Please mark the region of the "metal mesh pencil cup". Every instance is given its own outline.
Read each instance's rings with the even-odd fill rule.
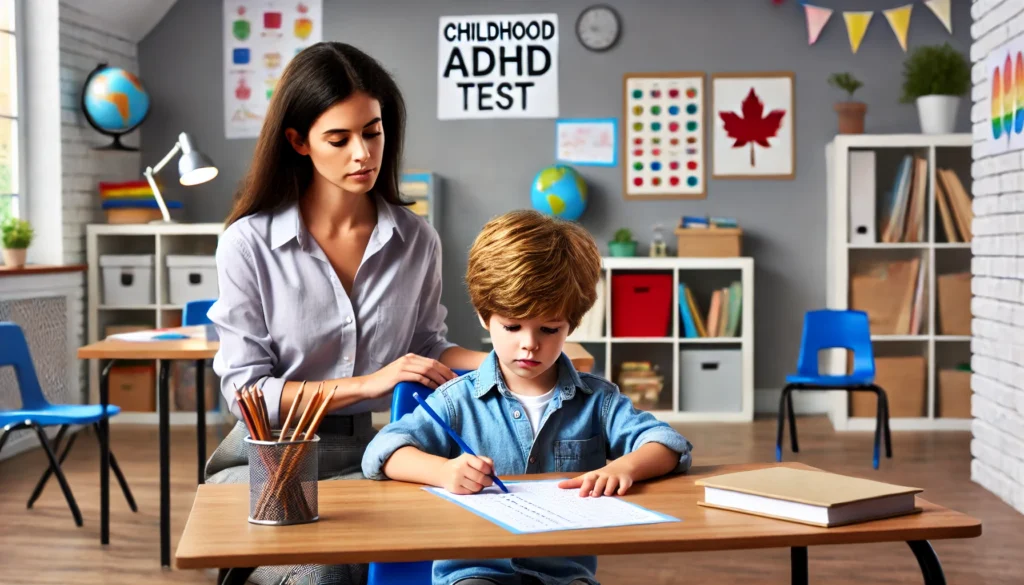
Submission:
[[[289,441],[280,442],[255,440],[247,435],[244,440],[248,445],[248,457],[250,473],[249,490],[249,522],[264,525],[287,525],[313,522],[318,520],[318,455],[319,437],[314,435],[311,440]]]

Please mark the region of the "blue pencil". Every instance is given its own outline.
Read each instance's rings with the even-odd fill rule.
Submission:
[[[473,456],[477,456],[456,432],[440,418],[434,410],[421,398],[417,392],[413,392],[413,396],[424,409],[447,433],[459,446],[464,452]],[[495,484],[504,492],[509,494],[509,491],[501,481],[496,474],[492,474],[491,476]]]

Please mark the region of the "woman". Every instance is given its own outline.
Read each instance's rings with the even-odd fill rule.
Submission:
[[[362,453],[374,434],[370,412],[388,409],[392,388],[401,381],[416,381],[434,388],[455,377],[452,369],[476,369],[486,355],[461,348],[446,341],[445,309],[441,302],[440,240],[429,224],[403,207],[398,188],[405,116],[404,103],[396,83],[375,60],[352,46],[335,42],[314,44],[294,57],[277,84],[255,150],[253,162],[236,198],[216,252],[220,295],[209,313],[221,339],[213,367],[222,380],[222,393],[235,416],[241,418],[233,390],[255,383],[263,390],[271,423],[278,426],[294,403],[302,380],[307,383],[296,409],[300,411],[321,381],[325,390],[337,388],[320,430],[320,479],[359,478]],[[245,426],[240,420],[208,461],[206,472],[209,483],[248,482]],[[365,565],[337,567],[264,567],[252,576],[255,582],[279,582],[358,583],[365,579]]]

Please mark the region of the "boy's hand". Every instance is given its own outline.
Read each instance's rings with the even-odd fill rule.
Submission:
[[[439,485],[455,495],[467,495],[477,493],[492,484],[493,461],[489,458],[472,456],[465,453],[456,458],[449,460],[441,466],[441,475]]]
[[[582,498],[589,496],[594,497],[618,495],[625,495],[634,482],[631,472],[623,466],[613,462],[607,466],[558,483],[558,488],[567,489],[580,488],[579,494]]]

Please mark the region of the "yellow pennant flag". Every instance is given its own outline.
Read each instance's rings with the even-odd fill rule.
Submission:
[[[884,14],[887,19],[903,50],[907,52],[907,40],[910,22],[911,14],[913,6],[911,3],[901,7],[885,10]]]
[[[850,43],[853,53],[857,52],[865,34],[869,24],[873,16],[873,11],[863,11],[861,12],[844,12],[843,14],[846,24]]]
[[[939,19],[947,30],[952,34],[951,11],[951,5],[950,0],[925,0],[926,5]]]

